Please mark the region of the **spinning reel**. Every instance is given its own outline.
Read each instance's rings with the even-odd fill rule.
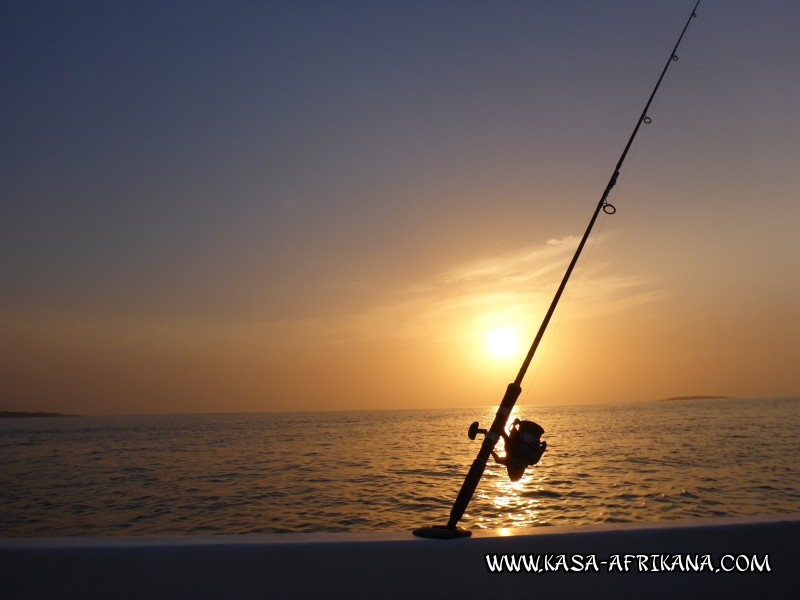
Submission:
[[[538,463],[547,447],[546,441],[539,440],[545,429],[533,421],[522,421],[516,418],[513,423],[509,434],[501,433],[505,446],[505,456],[500,456],[492,450],[492,456],[497,463],[505,465],[512,483],[518,481],[523,475],[527,467]],[[486,435],[488,430],[479,428],[478,421],[471,423],[468,432],[468,437],[473,441],[478,434]]]

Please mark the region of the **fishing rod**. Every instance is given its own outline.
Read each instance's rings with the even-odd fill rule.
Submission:
[[[570,277],[601,211],[610,215],[616,213],[616,208],[608,202],[608,197],[619,176],[621,168],[642,124],[650,124],[651,120],[647,113],[654,98],[671,63],[678,60],[677,50],[690,23],[697,15],[696,11],[701,0],[697,0],[649,98],[621,155],[594,211],[586,230],[566,271],[529,350],[514,381],[508,385],[490,429],[479,429],[477,421],[470,426],[468,436],[473,440],[479,434],[484,434],[484,439],[480,449],[468,472],[451,510],[447,525],[426,526],[413,530],[414,534],[421,537],[448,539],[471,536],[470,531],[458,525],[476,489],[491,456],[498,462],[506,465],[512,481],[519,480],[526,467],[535,464],[546,449],[546,442],[538,441],[544,430],[539,425],[530,421],[514,421],[510,434],[505,431],[509,416],[521,392],[521,384]],[[501,436],[504,440],[506,457],[499,457],[493,450]]]

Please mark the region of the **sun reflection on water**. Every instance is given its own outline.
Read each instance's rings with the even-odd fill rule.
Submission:
[[[426,524],[443,524],[480,445],[465,434],[471,420],[489,424],[497,408],[478,409],[263,415],[186,415],[154,417],[47,419],[0,423],[0,454],[16,458],[6,462],[0,502],[0,529],[7,535],[135,535],[284,532],[363,531],[406,531]],[[547,452],[518,482],[510,482],[505,466],[490,462],[461,523],[470,529],[667,520],[686,518],[796,512],[800,506],[797,432],[800,427],[800,400],[766,399],[583,407],[518,407],[516,417],[538,421],[546,430]]]

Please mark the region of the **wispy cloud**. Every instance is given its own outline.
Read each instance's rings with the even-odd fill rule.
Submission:
[[[133,362],[156,370],[165,364],[201,364],[204,369],[211,365],[249,364],[254,361],[302,355],[313,361],[320,359],[316,351],[328,352],[326,360],[340,351],[339,346],[378,343],[411,342],[406,348],[414,348],[417,341],[475,348],[474,342],[494,328],[512,326],[531,333],[537,329],[576,246],[577,239],[570,237],[512,252],[459,264],[423,279],[388,286],[365,283],[375,301],[366,308],[343,315],[303,319],[265,319],[261,321],[181,322],[59,319],[35,320],[3,319],[0,314],[0,332],[8,339],[25,340],[0,350],[7,364],[13,365],[16,356],[36,356],[36,360],[63,364],[64,357],[105,362],[116,367]],[[628,310],[663,297],[663,292],[640,276],[614,274],[609,266],[590,259],[579,267],[562,301],[563,319],[592,318],[608,313]],[[353,348],[342,349],[343,357]]]
[[[552,298],[578,242],[577,238],[570,236],[531,247],[458,265],[423,280],[409,282],[384,292],[386,301],[345,317],[264,324],[268,329],[291,330],[300,338],[322,341],[340,341],[420,338],[453,340],[470,335],[477,329],[517,323],[529,328],[541,319]],[[632,308],[662,298],[665,294],[641,276],[608,273],[608,264],[591,261],[577,268],[560,305],[567,308],[564,319],[587,318]]]

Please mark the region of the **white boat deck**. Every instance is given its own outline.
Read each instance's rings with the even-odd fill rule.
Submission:
[[[175,598],[209,599],[260,598],[484,598],[498,593],[507,598],[626,597],[669,598],[713,597],[742,598],[750,597],[795,598],[800,588],[800,514],[774,516],[597,526],[528,528],[475,531],[472,538],[452,540],[419,539],[408,533],[342,534],[277,534],[225,536],[70,538],[0,538],[0,588],[3,598],[78,598],[82,599]],[[640,572],[638,555],[688,555],[702,562],[702,555],[711,555],[713,567],[734,567],[736,556],[756,557],[761,564],[767,555],[770,572],[715,572],[708,567],[701,572],[652,572],[653,565],[661,569],[660,558],[643,559],[650,572]],[[543,555],[551,555],[550,566],[560,569],[555,572],[490,573],[485,556],[497,554],[540,555],[540,568],[545,568]],[[627,573],[613,566],[615,559],[623,569],[625,555],[630,556]],[[576,571],[575,555],[582,556],[583,571]],[[557,563],[560,555],[565,555],[567,571]],[[591,554],[598,561],[598,572],[591,565]],[[721,564],[724,554],[734,557]]]

